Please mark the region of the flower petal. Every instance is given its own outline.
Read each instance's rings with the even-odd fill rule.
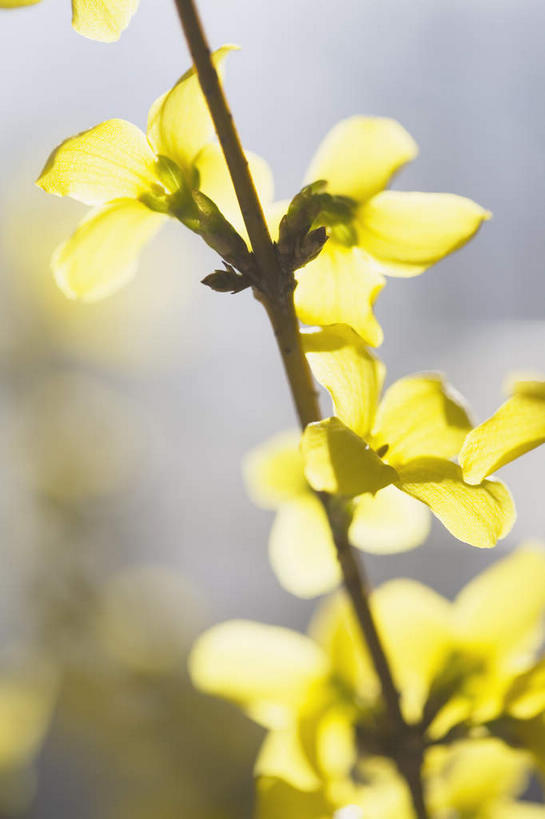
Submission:
[[[439,375],[418,375],[402,378],[389,387],[379,405],[373,430],[372,446],[378,450],[387,445],[386,460],[394,466],[403,464],[415,458],[430,456],[449,458],[457,455],[471,426],[466,410],[453,394]]]
[[[368,201],[358,214],[360,246],[383,264],[383,272],[395,276],[408,277],[417,275],[427,268],[466,243],[476,232],[484,220],[490,218],[490,213],[469,199],[451,194],[389,191],[383,191]]]
[[[294,500],[281,506],[277,514],[271,533],[269,549],[271,564],[282,586],[291,593],[303,598],[309,598],[331,591],[339,585],[341,578],[340,568],[336,556],[336,552],[326,513],[318,498],[309,492]]]
[[[348,324],[361,336],[364,341],[372,346],[381,345],[383,337],[382,330],[373,313],[373,305],[385,282],[375,263],[358,248],[345,248],[330,240],[317,258],[296,272],[297,284],[294,297],[298,317],[305,323],[323,326],[334,324]]]
[[[202,691],[231,700],[253,710],[263,706],[278,706],[289,714],[292,709],[297,709],[305,700],[312,688],[324,680],[329,670],[329,663],[322,649],[309,637],[289,629],[243,620],[231,620],[213,627],[200,636],[194,645],[189,658],[189,669],[194,685]]]
[[[116,291],[132,277],[136,266],[138,255],[144,244],[152,238],[167,217],[152,211],[138,201],[131,199],[119,199],[90,212],[71,237],[57,248],[52,259],[52,266],[58,286],[70,298],[77,298],[87,301],[97,300]]]
[[[146,137],[138,127],[124,120],[112,119],[98,125],[61,143],[51,154],[36,184],[45,191],[60,196],[69,196],[86,204],[102,204],[121,197],[137,198],[157,186],[156,159],[148,144]]]
[[[104,42],[112,42],[118,40],[122,32],[128,25],[138,6],[139,0],[72,0],[72,25],[76,31],[86,37]]]
[[[221,147],[216,143],[209,143],[199,153],[196,158],[195,164],[200,176],[199,187],[218,207],[222,213],[240,233],[245,233],[243,220],[227,165]],[[273,199],[274,185],[272,173],[267,162],[256,154],[247,151],[246,155],[253,180],[261,202],[264,208],[268,208]]]
[[[182,169],[188,172],[198,153],[213,138],[214,126],[195,70],[192,66],[170,90],[157,99],[149,110],[147,132],[149,141],[156,153],[170,158]],[[215,67],[221,77],[223,60],[228,53],[238,47],[231,45],[226,45],[214,52],[212,58]]]
[[[519,382],[515,387],[515,392],[490,418],[470,432],[460,453],[460,460],[465,480],[471,483],[478,483],[485,477],[518,457],[545,442],[545,382]]]
[[[346,425],[363,438],[367,436],[373,422],[384,378],[385,366],[369,352],[366,345],[358,334],[346,325],[332,325],[325,328],[303,331],[302,336],[303,347],[314,376],[319,383],[328,390],[332,398],[336,414]]]
[[[248,493],[255,504],[262,507],[275,509],[283,503],[308,492],[309,488],[304,475],[304,461],[299,449],[301,435],[299,431],[279,433],[250,452],[243,461],[243,473]]]
[[[516,516],[513,500],[506,486],[500,482],[486,481],[476,487],[463,482],[462,472],[459,466],[447,460],[436,458],[423,458],[410,462],[399,469],[399,488],[426,504],[450,532],[461,541],[480,548],[489,548],[494,546],[498,540],[506,536],[512,527]]]
[[[432,764],[436,769],[431,777],[432,790],[431,799],[437,806],[440,815],[452,813],[456,816],[471,816],[486,815],[487,819],[496,815],[493,809],[482,812],[484,806],[492,805],[498,800],[516,793],[523,789],[527,778],[528,761],[525,754],[510,748],[498,739],[487,737],[457,743],[448,748],[442,748],[435,752]]]
[[[418,150],[415,142],[405,129],[396,121],[388,118],[355,116],[341,121],[329,132],[319,147],[306,175],[306,182],[310,183],[322,179],[327,181],[329,192],[350,197],[359,202],[363,202],[386,187],[392,176],[398,169],[417,155]]]
[[[355,499],[354,511],[349,530],[349,539],[352,544],[366,552],[377,554],[390,554],[410,550],[422,544],[426,539],[430,530],[430,514],[426,506],[393,486],[388,486],[373,495],[366,494]]]
[[[397,475],[394,469],[384,463],[365,442],[337,418],[333,417],[308,425],[304,431],[302,441],[302,452],[305,463],[305,476],[314,489],[340,495],[353,496],[369,492],[374,493],[396,480]]]
[[[456,627],[465,644],[484,650],[498,662],[510,662],[515,657],[525,656],[536,647],[540,640],[545,609],[545,550],[529,545],[517,549],[514,553],[492,565],[463,588],[456,599],[454,609]],[[508,601],[517,601],[511,606]]]
[[[36,4],[42,0],[0,0],[0,8],[14,8],[32,5]]]
[[[373,592],[371,602],[378,627],[383,639],[386,653],[389,658],[394,676],[403,695],[403,704],[406,717],[416,721],[420,716],[433,678],[447,657],[452,647],[452,634],[450,618],[451,604],[432,589],[412,580],[397,579],[385,583]]]

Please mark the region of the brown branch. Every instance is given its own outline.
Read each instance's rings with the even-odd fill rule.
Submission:
[[[249,169],[235,124],[214,65],[202,25],[193,0],[175,0],[184,32],[229,170],[255,257],[260,277],[260,287],[256,294],[265,307],[273,328],[301,427],[321,418],[317,394],[308,363],[303,351],[293,299],[293,277],[288,278],[279,261]],[[422,739],[405,721],[401,711],[399,697],[370,606],[367,580],[355,557],[354,551],[347,538],[345,526],[336,521],[329,497],[322,494],[321,499],[328,515],[343,576],[344,585],[349,596],[380,682],[381,690],[391,725],[394,746],[393,753],[399,769],[409,788],[418,819],[427,819],[421,777]]]

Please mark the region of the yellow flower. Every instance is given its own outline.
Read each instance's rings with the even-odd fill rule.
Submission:
[[[229,621],[209,629],[197,640],[190,657],[190,673],[196,687],[239,704],[252,719],[269,729],[255,767],[258,775],[283,781],[291,787],[311,794],[319,806],[318,795],[335,808],[358,803],[350,775],[354,765],[387,755],[388,733],[378,683],[351,608],[344,594],[335,594],[317,611],[308,637],[287,629],[246,621]],[[401,698],[402,709],[408,722],[426,721],[427,737],[436,742],[445,735],[439,731],[440,715],[463,701],[458,723],[476,722],[501,701],[496,692],[507,690],[522,668],[530,666],[534,649],[543,635],[542,620],[545,607],[545,554],[534,546],[527,546],[483,572],[463,589],[453,603],[416,581],[401,579],[389,581],[371,593],[371,604]],[[433,804],[444,811],[446,803],[461,810],[482,786],[481,802],[497,800],[498,816],[507,817],[504,802],[517,788],[512,777],[496,782],[490,770],[508,757],[521,773],[520,757],[498,747],[496,740],[476,745],[471,740],[449,750],[433,749],[426,754],[426,773],[430,780],[428,788]],[[488,761],[481,777],[471,779],[480,751]],[[457,783],[431,785],[433,780],[455,770]],[[519,600],[517,607],[506,607],[505,599]],[[358,763],[358,747],[365,757]]]
[[[118,40],[122,32],[128,25],[139,4],[139,0],[72,0],[72,23],[75,30],[86,37],[104,42],[112,42]],[[13,8],[37,4],[41,0],[0,0],[0,8]]]
[[[90,301],[98,299],[120,288],[133,274],[139,252],[169,216],[179,216],[196,188],[207,195],[236,226],[242,221],[225,162],[218,144],[212,141],[213,125],[193,67],[179,81],[171,90],[156,100],[149,112],[146,136],[137,126],[120,119],[110,120],[65,141],[51,154],[37,183],[44,191],[61,196],[68,196],[95,207],[81,223],[72,236],[56,250],[52,262],[57,283],[69,297]],[[254,176],[265,197],[273,195],[269,167],[257,157],[249,156]],[[225,46],[214,53],[214,62],[219,69],[231,46]]]
[[[391,485],[424,503],[455,537],[476,547],[491,547],[511,530],[515,517],[513,501],[506,487],[500,482],[484,480],[477,485],[470,485],[463,480],[461,468],[449,459],[457,455],[471,426],[467,412],[438,375],[417,374],[400,379],[387,389],[379,404],[379,398],[384,378],[384,366],[370,352],[358,336],[347,326],[334,326],[304,333],[304,347],[315,377],[330,392],[337,416],[306,426],[302,443],[306,479],[315,490],[348,497],[375,492]]]
[[[299,450],[300,434],[295,431],[277,435],[249,453],[244,462],[244,475],[249,494],[258,506],[277,510],[269,541],[269,553],[271,564],[282,586],[292,593],[302,597],[311,597],[331,591],[340,584],[341,575],[329,524],[323,507],[305,478],[303,458]],[[352,521],[349,531],[349,539],[353,545],[367,552],[384,554],[408,550],[421,544],[429,534],[430,518],[427,507],[389,485],[374,495],[366,494],[355,498],[352,504]]]
[[[306,184],[325,179],[331,200],[319,218],[327,227],[330,238],[320,256],[297,273],[298,285],[295,292],[296,311],[303,322],[323,326],[338,323],[350,324],[372,347],[382,342],[382,331],[372,312],[373,303],[384,284],[383,275],[407,277],[417,275],[467,242],[491,214],[469,199],[451,194],[391,191],[385,189],[396,172],[417,155],[417,145],[400,123],[388,118],[354,116],[338,123],[325,138],[311,163],[306,175]]]

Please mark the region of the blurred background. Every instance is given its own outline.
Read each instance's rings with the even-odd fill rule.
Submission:
[[[217,264],[213,254],[173,223],[145,251],[136,280],[108,301],[90,306],[69,302],[56,289],[49,272],[49,255],[84,213],[84,206],[46,196],[32,185],[51,149],[66,137],[116,115],[144,126],[149,104],[187,69],[189,60],[171,0],[145,0],[119,44],[110,47],[82,39],[71,30],[68,0],[45,0],[40,6],[0,13],[1,88],[0,197],[0,816],[157,819],[191,816],[207,819],[239,819],[250,814],[251,767],[262,733],[231,708],[193,693],[183,663],[193,637],[209,624],[232,616],[305,628],[314,605],[283,593],[267,564],[266,545],[272,516],[250,506],[241,480],[240,461],[247,451],[276,431],[293,426],[294,417],[271,335],[261,310],[247,292],[235,297],[217,295],[197,283]],[[338,119],[356,112],[397,117],[419,142],[421,156],[395,180],[400,188],[456,192],[471,197],[494,212],[494,218],[469,246],[415,280],[390,280],[377,305],[386,340],[381,350],[391,380],[418,369],[443,371],[468,400],[480,421],[500,403],[503,376],[516,369],[545,371],[545,233],[545,108],[544,4],[539,0],[339,0],[335,3],[283,0],[200,0],[211,43],[237,42],[243,50],[229,59],[226,86],[245,146],[263,155],[273,168],[279,198],[295,193],[318,141]],[[511,535],[490,554],[459,544],[437,525],[428,544],[406,555],[366,560],[375,583],[396,575],[416,576],[450,596],[475,572],[528,537],[545,537],[544,454],[538,450],[503,471],[518,503],[519,519]]]

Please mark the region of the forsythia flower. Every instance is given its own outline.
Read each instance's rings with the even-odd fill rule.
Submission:
[[[465,819],[544,819],[545,810],[544,806],[526,802],[517,802],[513,798],[523,791],[527,782],[527,761],[524,754],[514,751],[495,739],[486,738],[468,742],[460,742],[450,747],[435,748],[429,752],[425,773],[425,781],[428,791],[428,813],[432,819],[444,819],[458,817]],[[272,777],[261,777],[257,784],[257,806],[256,819],[337,819],[415,819],[405,787],[392,768],[374,763],[362,766],[367,784],[342,789],[352,792],[327,794],[326,789],[319,791],[303,791],[280,779]]]
[[[306,478],[315,490],[350,497],[379,491],[390,484],[424,503],[455,537],[476,547],[491,547],[511,530],[515,517],[513,501],[507,488],[500,482],[484,480],[477,485],[470,485],[463,480],[461,468],[449,459],[457,455],[471,426],[467,413],[437,375],[416,375],[403,378],[389,387],[379,404],[379,398],[384,378],[384,367],[349,327],[335,326],[304,333],[304,347],[315,377],[330,392],[337,416],[306,426],[301,444]]]
[[[382,331],[372,312],[373,303],[384,284],[383,274],[402,277],[415,276],[467,242],[491,214],[469,199],[451,194],[391,191],[385,189],[396,172],[418,154],[415,142],[398,122],[385,118],[356,116],[339,122],[322,142],[306,174],[306,183],[325,180],[332,199],[330,205],[320,217],[328,229],[329,239],[318,258],[296,273],[298,285],[294,294],[298,317],[305,323],[323,326],[338,323],[350,324],[372,347],[382,342]]]
[[[333,815],[335,810],[368,799],[370,817],[412,817],[406,795],[388,787],[392,808],[372,808],[373,799],[381,799],[380,789],[360,789],[349,779],[355,765],[387,764],[389,730],[374,669],[350,605],[340,592],[325,602],[312,622],[309,637],[287,629],[246,621],[230,621],[211,628],[197,640],[190,658],[190,674],[198,688],[238,703],[249,716],[269,730],[256,765],[256,774],[278,780],[302,792],[299,817],[319,819]],[[391,580],[372,592],[370,602],[401,697],[402,710],[409,723],[423,722],[427,738],[438,743],[456,726],[480,725],[498,712],[503,698],[523,670],[531,666],[533,654],[543,634],[543,614],[545,610],[545,553],[531,544],[487,569],[464,588],[452,603],[416,581],[403,579]],[[425,771],[430,804],[438,809],[432,816],[446,817],[450,808],[470,817],[510,817],[508,796],[519,791],[520,775],[528,764],[496,741],[478,739],[455,744],[452,749],[436,747],[426,752]],[[513,761],[520,774],[496,780],[491,771],[506,758]],[[480,778],[470,776],[478,764],[484,767]],[[504,605],[507,598],[517,600],[516,608]],[[264,809],[260,819],[276,815]],[[310,799],[311,809],[305,813],[305,799]],[[481,751],[488,762],[477,762]]]
[[[122,32],[128,25],[139,4],[139,0],[72,0],[72,24],[75,30],[87,37],[104,42],[112,42],[118,40]],[[40,0],[0,0],[0,8],[12,8],[37,4]]]
[[[192,190],[200,190],[214,200],[233,222],[242,222],[224,159],[218,144],[212,142],[213,125],[193,67],[179,81],[171,90],[156,100],[149,112],[146,136],[138,127],[124,120],[110,120],[65,141],[52,153],[36,184],[46,191],[61,196],[68,196],[95,207],[79,226],[74,234],[55,251],[52,263],[57,282],[67,296],[91,301],[102,297],[121,287],[133,274],[139,252],[169,216],[178,216]],[[265,163],[257,157],[250,157],[254,176],[267,197],[272,195],[270,173]],[[225,46],[214,53],[214,62],[218,68],[232,47]]]
[[[341,575],[329,524],[324,508],[305,478],[303,459],[299,449],[300,432],[278,434],[251,452],[244,461],[244,473],[249,494],[258,506],[278,510],[270,535],[269,554],[272,566],[282,586],[292,593],[302,597],[310,597],[333,590],[340,583]],[[427,507],[389,485],[374,495],[366,494],[355,498],[352,504],[349,540],[355,546],[367,552],[382,554],[404,551],[420,545],[427,537],[430,527],[430,517]]]

